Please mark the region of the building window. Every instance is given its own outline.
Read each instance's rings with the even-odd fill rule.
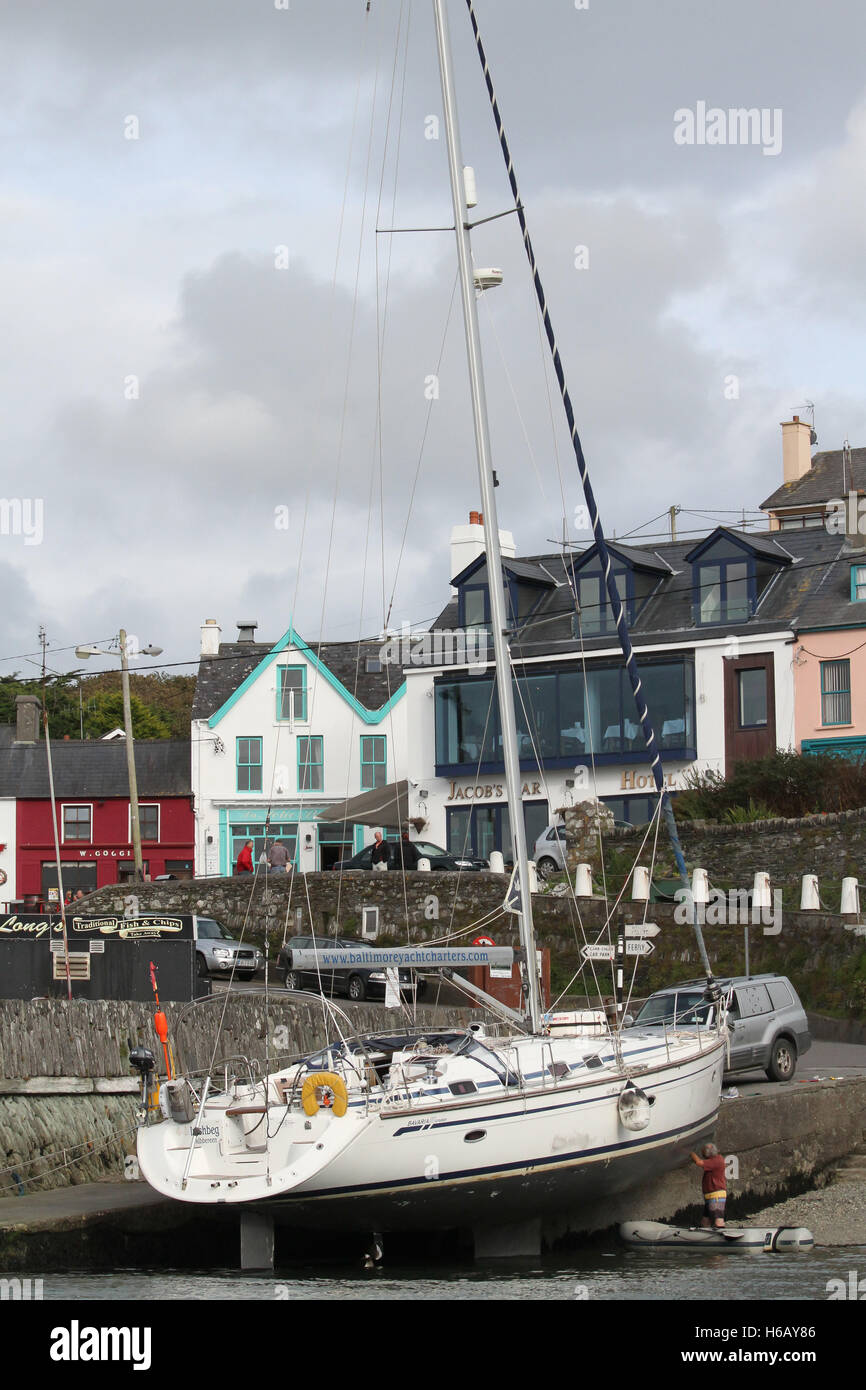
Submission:
[[[866,601],[866,565],[851,565],[851,602]]]
[[[365,659],[365,672],[368,674],[379,674],[382,670],[382,662],[379,657],[367,656]]]
[[[63,805],[63,840],[90,842],[92,838],[92,809],[90,805]]]
[[[323,736],[311,736],[309,737],[299,737],[297,741],[298,763],[298,791],[322,791],[324,782],[323,771]]]
[[[741,729],[767,726],[767,672],[765,667],[753,669],[742,669],[737,671],[738,693],[738,722]]]
[[[578,599],[580,610],[580,627],[584,636],[616,630],[615,615],[610,605],[605,578],[599,574],[582,576],[577,579]],[[614,571],[613,575],[619,597],[624,607],[627,622],[631,622],[633,616],[629,605],[628,576],[626,571]]]
[[[156,805],[139,805],[139,822],[141,841],[159,842],[159,817],[160,807]]]
[[[644,752],[645,744],[627,672],[619,665],[588,665],[585,676],[581,669],[536,672],[515,679],[519,757],[523,766],[542,763],[561,765],[595,756],[611,761],[633,752]],[[436,761],[440,776],[463,768],[493,773],[502,769],[499,715],[493,682],[485,677],[441,681],[435,685]],[[658,746],[668,751],[694,749],[694,673],[692,663],[678,659],[641,665],[642,685]]]
[[[387,780],[386,771],[386,736],[361,736],[361,790],[369,790],[384,786]]]
[[[239,737],[236,741],[237,792],[262,792],[262,737]]]
[[[844,660],[820,662],[821,676],[821,722],[825,727],[851,724],[850,660]]]
[[[282,720],[293,719],[303,721],[307,720],[306,666],[284,666],[278,668],[277,709],[277,719]]]
[[[232,822],[229,831],[231,865],[235,864],[242,848],[249,838],[254,841],[253,855],[254,864],[258,862],[262,853],[266,851],[276,841],[282,842],[290,852],[290,862],[295,862],[298,828],[298,821],[271,821],[268,826],[268,833],[266,837],[264,822]]]
[[[749,562],[737,560],[697,566],[697,599],[698,621],[701,625],[711,625],[726,622],[743,622],[749,618],[751,611],[749,592]]]

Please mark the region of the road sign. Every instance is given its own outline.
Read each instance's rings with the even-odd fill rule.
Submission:
[[[627,956],[644,956],[654,952],[654,943],[643,939],[628,939],[625,943],[625,952]]]
[[[490,935],[480,935],[474,939],[472,944],[475,946],[495,946],[495,941]]]
[[[596,944],[587,944],[582,947],[582,954],[586,960],[611,960],[614,958],[615,948],[612,944],[598,943]]]
[[[636,924],[625,924],[625,934],[626,938],[649,938],[654,937],[659,934],[660,929],[656,924],[647,922]]]

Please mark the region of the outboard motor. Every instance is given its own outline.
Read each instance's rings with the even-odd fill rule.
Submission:
[[[141,1124],[146,1118],[153,1086],[151,1080],[155,1071],[155,1060],[154,1055],[149,1049],[142,1047],[130,1048],[129,1057],[130,1067],[139,1072],[141,1083],[141,1091],[139,1117]]]

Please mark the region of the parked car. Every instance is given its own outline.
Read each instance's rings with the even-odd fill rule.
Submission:
[[[386,990],[386,976],[384,970],[359,966],[342,967],[300,968],[293,959],[293,953],[298,950],[346,948],[357,947],[365,943],[339,938],[300,936],[290,939],[280,950],[277,962],[277,973],[282,976],[286,988],[290,990],[310,990],[331,995],[343,995],[355,1002],[371,999],[384,999]],[[400,993],[421,999],[426,991],[426,981],[409,968],[399,968]]]
[[[432,870],[457,872],[462,871],[476,871],[488,867],[487,860],[462,856],[456,857],[440,847],[428,842],[418,841],[409,841],[413,858],[417,864],[417,858],[424,857],[429,859]],[[372,856],[374,845],[369,845],[351,858],[337,861],[331,867],[337,871],[363,870],[372,871]],[[388,841],[388,845],[391,855],[389,869],[400,868],[400,859],[396,841]]]
[[[538,873],[543,879],[552,873],[564,871],[566,866],[565,851],[565,823],[561,819],[548,825],[535,842],[532,857],[535,861]]]
[[[216,919],[199,916],[194,916],[194,932],[196,943],[196,959],[198,975],[204,979],[212,973],[230,974],[234,966],[234,977],[247,980],[251,979],[263,964],[263,955],[257,947],[237,942],[228,929]]]
[[[731,1037],[729,1073],[759,1069],[765,1071],[770,1080],[787,1081],[794,1077],[797,1060],[812,1044],[805,1011],[789,978],[773,974],[764,974],[747,977],[730,977],[717,981],[727,1000],[728,1024]],[[710,1005],[704,997],[706,981],[690,980],[657,992],[646,1001],[633,1023],[634,1028],[655,1027],[674,1022],[698,1025],[708,1022]]]

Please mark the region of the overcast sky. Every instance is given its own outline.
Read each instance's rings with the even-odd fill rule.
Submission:
[[[277,640],[292,619],[305,638],[351,639],[391,623],[431,621],[448,597],[450,528],[479,506],[459,301],[450,308],[456,267],[453,234],[385,235],[375,228],[446,226],[452,219],[443,139],[426,138],[442,108],[429,2],[420,0],[282,0],[82,0],[2,3],[2,290],[5,447],[0,496],[25,508],[0,510],[0,671],[32,674],[38,625],[46,625],[55,670],[80,666],[69,647],[110,638],[121,627],[164,648],[164,664],[196,661],[201,621],[213,616],[232,641],[238,619],[257,619],[259,640]],[[644,0],[477,0],[477,12],[606,530],[623,535],[678,503],[680,534],[712,524],[686,512],[752,511],[781,482],[781,422],[812,399],[820,448],[866,444],[864,169],[866,165],[866,9],[854,0],[671,0],[656,6]],[[519,555],[551,549],[583,501],[544,351],[516,219],[508,216],[474,233],[476,264],[502,266],[506,283],[480,300],[501,526],[513,531]],[[465,160],[476,168],[480,218],[508,207],[508,187],[463,0],[449,0]],[[678,143],[684,112],[740,107],[766,112],[760,143]],[[424,394],[431,375],[439,376],[438,400]]]

